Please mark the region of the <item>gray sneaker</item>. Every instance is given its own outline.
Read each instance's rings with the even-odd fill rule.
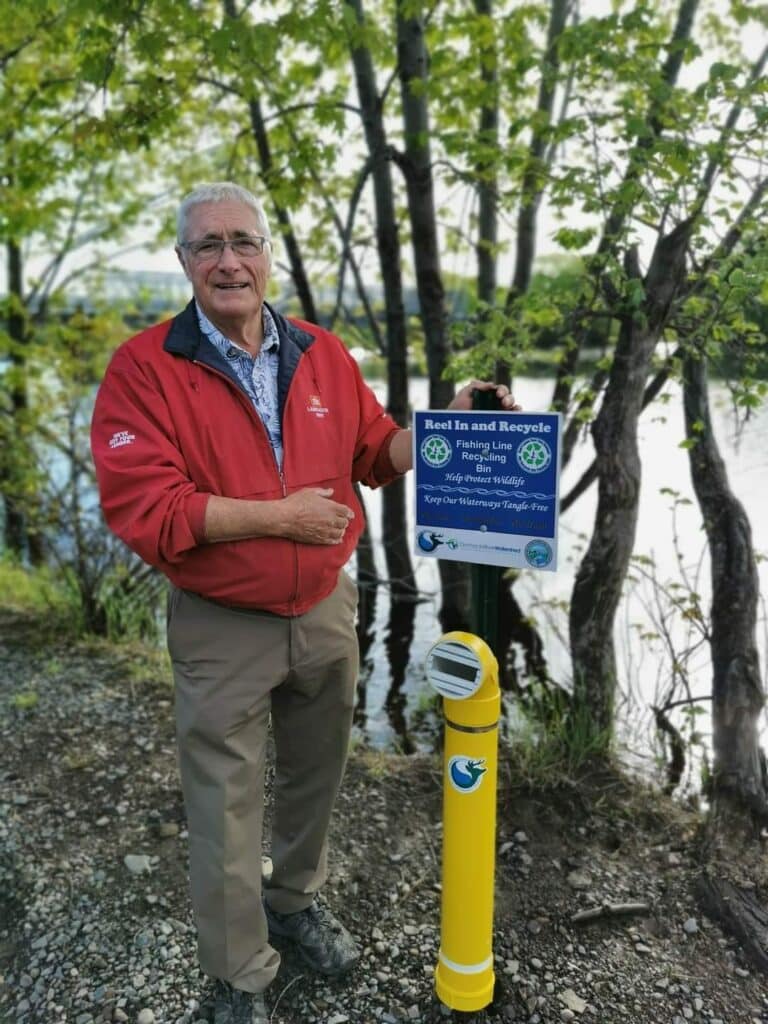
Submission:
[[[267,1011],[263,993],[251,993],[236,989],[226,981],[216,980],[214,987],[214,1024],[269,1024],[270,1017]]]
[[[360,951],[354,938],[327,907],[315,901],[307,909],[291,914],[280,914],[264,905],[270,934],[289,939],[294,943],[305,960],[318,972],[331,977],[341,975],[349,971],[359,959]]]

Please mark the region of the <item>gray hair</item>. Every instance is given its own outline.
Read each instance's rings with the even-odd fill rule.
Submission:
[[[264,234],[267,238],[271,238],[267,219],[261,202],[249,191],[243,187],[232,182],[225,181],[201,184],[182,199],[177,212],[177,242],[180,244],[186,240],[185,236],[189,211],[194,206],[205,203],[213,203],[225,201],[237,201],[251,208],[256,214]]]

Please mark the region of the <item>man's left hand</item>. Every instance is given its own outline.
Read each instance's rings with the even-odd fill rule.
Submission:
[[[489,391],[494,390],[503,411],[520,411],[523,407],[516,403],[514,396],[506,385],[483,381],[474,380],[459,390],[447,408],[464,411],[471,411],[473,407],[473,398],[472,394],[474,390]]]

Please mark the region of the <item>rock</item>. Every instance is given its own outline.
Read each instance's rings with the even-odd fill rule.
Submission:
[[[695,917],[689,917],[683,924],[683,929],[687,934],[692,935],[698,933],[699,929],[698,923]]]
[[[138,875],[151,872],[150,858],[146,855],[129,854],[124,857],[124,864],[132,874]]]
[[[155,1024],[155,1020],[156,1020],[154,1012],[148,1008],[144,1008],[139,1013],[137,1017],[137,1024]]]
[[[573,989],[568,988],[558,994],[558,998],[564,1005],[567,1009],[575,1013],[580,1014],[584,1012],[587,1006],[587,1001],[577,995]]]
[[[577,869],[570,872],[567,878],[567,882],[570,887],[578,891],[586,890],[592,888],[592,878],[588,871],[584,869]]]

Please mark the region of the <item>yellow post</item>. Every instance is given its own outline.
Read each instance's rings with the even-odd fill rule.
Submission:
[[[492,1002],[494,982],[492,939],[494,890],[498,728],[500,705],[497,662],[488,644],[473,634],[457,631],[445,634],[430,650],[427,659],[427,678],[442,697],[445,717],[444,796],[441,943],[435,975],[437,997],[449,1008],[467,1012],[481,1010]]]

